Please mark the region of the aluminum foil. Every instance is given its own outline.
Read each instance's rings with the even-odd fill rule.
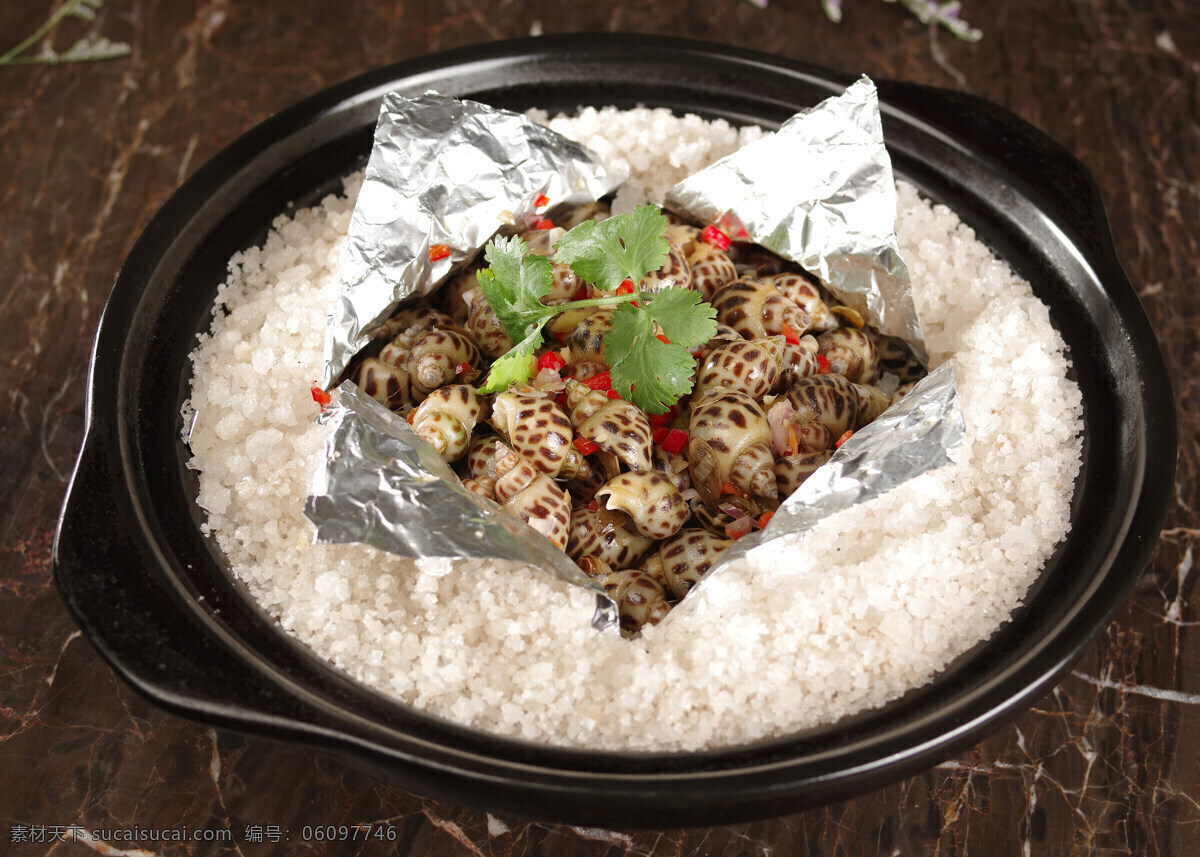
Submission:
[[[557,202],[588,202],[615,188],[619,177],[591,164],[583,150],[516,114],[429,94],[412,100],[390,94],[385,101],[364,186],[352,220],[342,268],[343,291],[328,320],[326,385],[337,380],[349,359],[403,297],[431,292],[457,262],[471,258],[509,212],[515,220],[539,193]],[[434,448],[415,435],[406,422],[345,381],[323,418],[333,425],[324,460],[304,509],[322,543],[362,542],[401,556],[512,560],[541,567],[596,594],[594,628],[618,631],[617,607],[604,588],[531,527],[465,488]],[[768,527],[735,543],[705,581],[736,559],[802,533],[825,516],[871,498],[950,460],[964,433],[949,366],[932,373],[903,400],[856,434],[777,511]],[[830,220],[864,218],[866,232],[844,230],[840,240],[879,247],[885,232],[894,250],[894,185],[881,140],[873,86],[867,80],[784,126],[775,140],[801,139],[816,152],[804,171],[832,170],[831,190],[816,203],[782,215],[785,223],[807,217],[800,231],[809,237]],[[845,251],[825,263],[835,281],[854,280],[895,320],[892,286],[907,292],[907,273],[897,253],[878,252],[890,269]],[[739,198],[754,198],[755,187],[771,189],[763,197],[801,198],[794,187],[781,188],[776,175],[758,173],[736,167]],[[783,228],[773,228],[757,241],[787,255],[785,247],[818,247],[770,238]],[[451,246],[451,258],[430,264],[427,247],[438,242]],[[800,133],[789,129],[815,114],[819,127]],[[852,186],[863,199],[862,206],[836,198]],[[737,208],[748,229],[759,229],[757,216]],[[850,149],[871,154],[870,162],[845,157]],[[857,280],[838,271],[858,271]]]
[[[475,102],[429,93],[413,98],[390,92],[383,100],[373,146],[340,263],[341,291],[327,318],[324,389],[336,384],[352,356],[370,341],[370,332],[381,325],[405,297],[428,294],[457,266],[472,259],[497,230],[533,211],[535,198],[543,194],[553,206],[589,203],[615,190],[627,175],[599,164],[586,149],[522,115]],[[430,262],[430,247],[445,244],[450,255]]]
[[[599,630],[618,630],[616,605],[600,584],[580,570],[567,555],[517,517],[466,489],[432,445],[417,437],[407,423],[346,380],[337,389],[336,401],[322,416],[333,427],[326,442],[324,463],[316,474],[303,512],[316,526],[316,541],[327,543],[364,543],[384,551],[406,557],[486,558],[512,560],[549,569],[572,584],[584,587],[596,593],[597,605],[591,624]]]
[[[723,553],[706,576],[692,589],[693,593],[730,564],[755,552],[781,548],[781,539],[791,539],[811,529],[823,518],[887,493],[902,484],[933,469],[958,461],[955,452],[966,436],[951,361],[939,366],[914,386],[911,391],[872,422],[856,432],[777,509],[765,529],[744,536]]]
[[[920,325],[912,299],[908,269],[901,256],[895,232],[897,198],[890,157],[884,145],[876,86],[865,76],[838,95],[790,118],[778,131],[752,143],[674,186],[666,195],[666,207],[702,223],[716,223],[735,240],[751,240],[800,265],[818,277],[840,301],[852,307],[881,332],[904,339],[923,365],[928,361]]]

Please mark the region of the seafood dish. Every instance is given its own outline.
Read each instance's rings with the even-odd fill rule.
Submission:
[[[562,260],[564,237],[662,203],[665,189],[758,137],[762,130],[653,109],[584,108],[572,116],[538,118],[632,174],[610,203],[544,215],[504,237],[523,260],[551,268],[547,321],[518,382],[501,384],[492,376],[521,342],[497,317],[479,274],[496,263],[479,258],[427,298],[402,306],[345,374],[439,449],[468,488],[511,509],[605,584],[622,607],[622,634],[599,633],[589,625],[596,594],[538,569],[507,561],[398,557],[363,544],[318,544],[302,509],[329,435],[312,391],[324,368],[322,337],[362,173],[348,175],[341,192],[278,217],[262,244],[235,254],[196,348],[183,419],[207,533],[245,589],[282,630],[359,684],[424,714],[487,734],[546,746],[628,753],[709,751],[794,734],[884,705],[928,681],[1008,621],[1067,532],[1082,453],[1082,399],[1062,337],[1035,292],[951,210],[899,180],[895,232],[909,270],[931,371],[952,359],[967,434],[958,461],[830,518],[783,546],[729,563],[695,588],[715,556],[758,527],[846,435],[866,425],[925,371],[900,341],[881,335],[790,263],[678,219],[665,223],[665,259],[606,305],[565,306],[598,300],[588,281]],[[630,302],[655,302],[682,291],[712,307],[711,333],[686,347],[689,390],[675,401],[636,402],[651,391],[618,372],[603,336]]]

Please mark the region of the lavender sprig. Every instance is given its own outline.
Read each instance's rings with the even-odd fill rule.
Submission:
[[[93,61],[122,57],[131,53],[131,46],[122,42],[115,42],[103,37],[89,36],[75,42],[66,52],[60,53],[48,45],[43,45],[36,55],[20,56],[26,51],[41,40],[66,17],[75,17],[90,21],[95,19],[97,10],[102,6],[102,0],[65,0],[32,35],[0,56],[0,66],[21,64]]]
[[[884,2],[899,2],[922,23],[940,25],[957,37],[965,41],[978,41],[982,36],[982,32],[970,25],[959,17],[961,5],[957,0],[941,3],[936,0],[884,0]]]
[[[965,41],[978,41],[982,36],[982,32],[971,26],[959,17],[961,6],[957,0],[941,3],[936,0],[885,0],[885,2],[899,2],[923,24],[940,25],[957,37]],[[842,19],[842,0],[820,0],[822,8],[827,18],[834,23],[840,23]],[[755,4],[765,8],[766,0],[762,0]]]

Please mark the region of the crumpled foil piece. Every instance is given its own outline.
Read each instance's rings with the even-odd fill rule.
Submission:
[[[951,360],[927,374],[912,390],[871,423],[857,431],[776,510],[766,528],[742,537],[720,556],[712,568],[689,593],[689,599],[724,567],[754,552],[779,548],[778,540],[798,536],[813,528],[820,520],[855,505],[871,500],[930,470],[958,461],[955,452],[965,438],[965,426],[958,400]]]
[[[841,302],[853,308],[881,332],[904,339],[924,366],[928,356],[912,297],[908,269],[901,256],[895,231],[897,197],[890,156],[885,148],[876,87],[866,75],[838,95],[792,117],[773,134],[765,136],[677,184],[667,194],[665,207],[703,223],[715,223],[736,240],[751,240],[797,263],[818,277]]]
[[[534,199],[543,194],[553,206],[589,203],[615,190],[627,178],[624,172],[601,165],[586,149],[522,115],[476,102],[429,93],[413,98],[390,92],[383,100],[373,146],[340,263],[341,291],[327,318],[323,389],[335,385],[354,354],[370,341],[370,334],[392,314],[401,299],[429,293],[457,266],[473,258],[505,221],[516,222],[534,209]],[[430,247],[445,244],[449,256],[430,262]]]
[[[405,557],[485,558],[511,560],[548,569],[569,582],[594,591],[598,602],[591,623],[598,630],[619,630],[617,607],[602,585],[581,571],[567,555],[517,517],[466,489],[437,451],[413,432],[406,420],[359,391],[351,381],[338,386],[335,400],[321,418],[333,427],[326,443],[324,465],[317,470],[303,512],[316,526],[316,541],[324,543],[362,543]]]

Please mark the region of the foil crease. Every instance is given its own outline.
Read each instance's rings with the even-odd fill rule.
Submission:
[[[912,297],[908,269],[900,253],[895,231],[897,197],[890,157],[884,145],[877,89],[866,75],[838,95],[792,117],[773,134],[765,136],[677,184],[668,192],[664,206],[702,223],[715,223],[736,240],[751,240],[797,263],[818,277],[840,301],[852,307],[881,332],[905,340],[922,364],[927,364],[927,351]]]
[[[963,443],[966,430],[958,399],[951,360],[930,372],[903,397],[872,422],[856,432],[777,509],[765,529],[743,537],[722,554],[707,575],[693,589],[689,597],[724,568],[754,552],[781,548],[780,540],[802,535],[824,518],[880,496],[933,469],[959,461],[954,451]]]
[[[349,362],[404,299],[429,293],[458,266],[470,260],[505,222],[516,222],[534,210],[534,199],[543,194],[553,206],[589,203],[615,190],[627,178],[624,172],[601,165],[585,148],[519,114],[475,102],[428,93],[414,98],[390,92],[383,100],[371,154],[340,262],[341,291],[327,318],[323,388],[335,386]],[[443,244],[450,249],[447,257],[430,261],[430,247]]]
[[[601,585],[579,569],[566,554],[518,518],[465,488],[436,450],[414,433],[405,420],[362,393],[348,380],[338,387],[335,400],[321,418],[333,427],[325,445],[325,458],[315,475],[303,512],[315,526],[318,543],[363,543],[396,555],[415,558],[441,557],[511,560],[548,569],[572,584],[585,587],[597,595],[592,624],[597,630],[618,630],[617,605]]]

